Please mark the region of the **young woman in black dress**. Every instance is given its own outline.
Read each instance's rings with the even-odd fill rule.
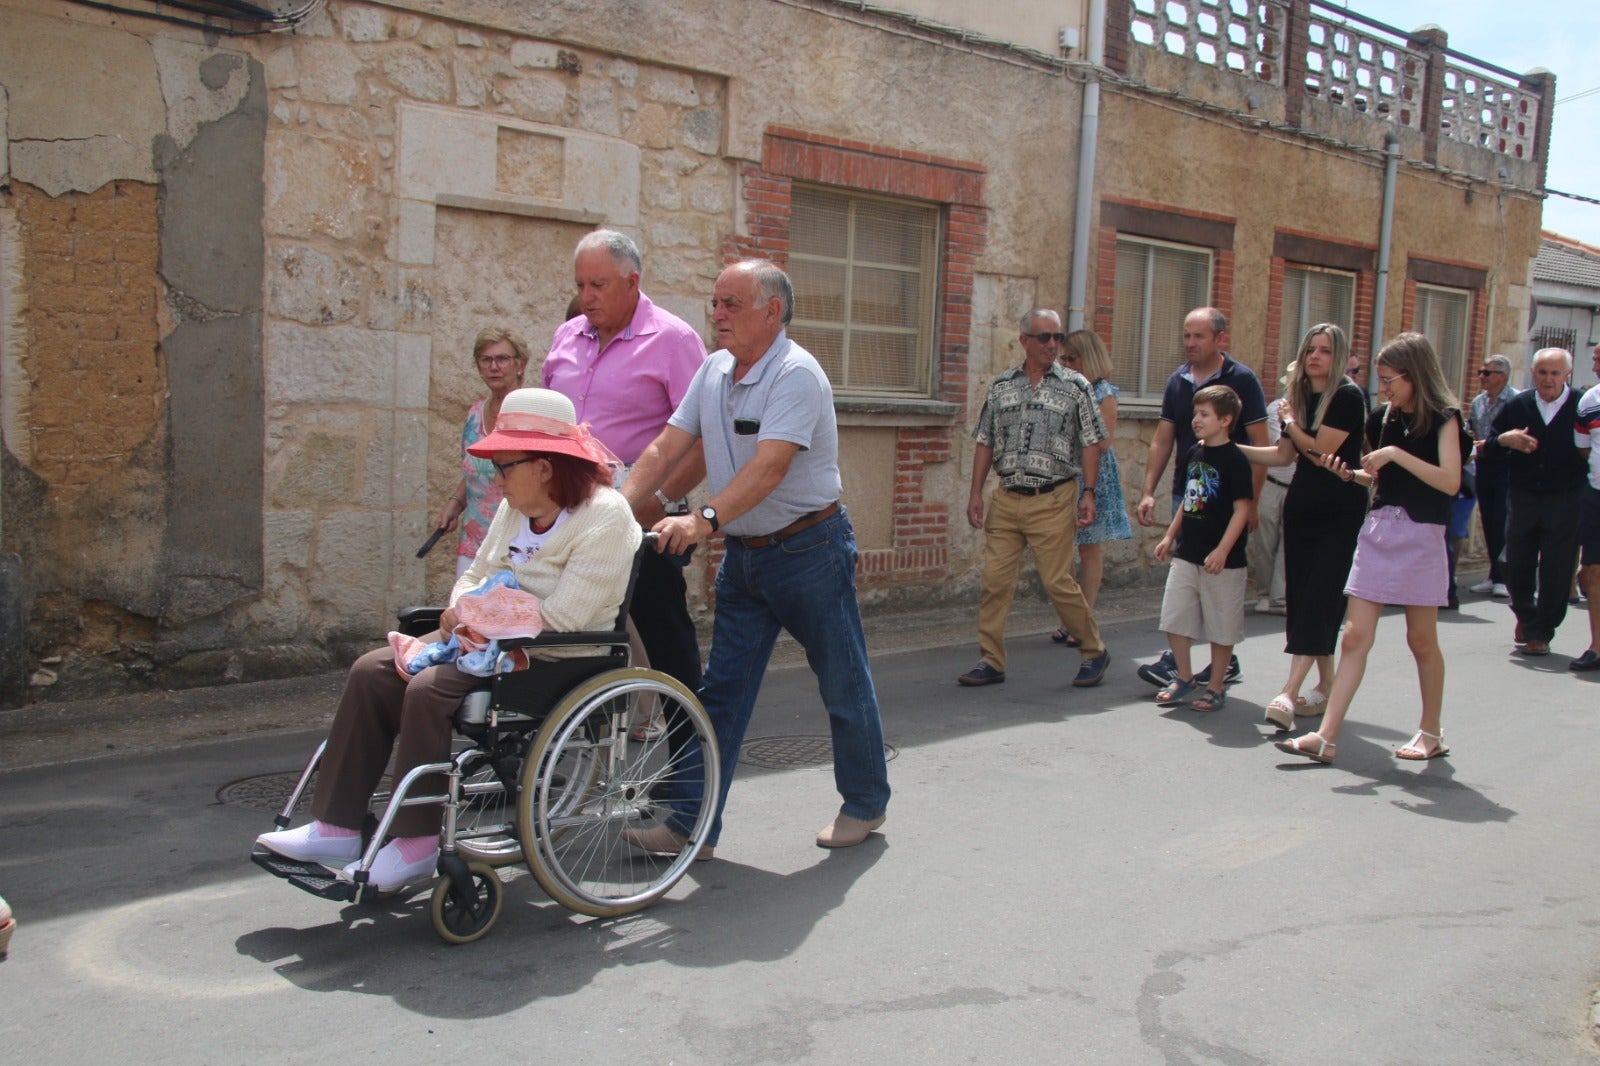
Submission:
[[[1368,413],[1364,393],[1343,372],[1349,356],[1347,335],[1337,324],[1320,323],[1307,330],[1290,371],[1285,397],[1277,407],[1284,431],[1275,447],[1242,447],[1251,461],[1268,466],[1297,465],[1283,504],[1282,525],[1287,607],[1285,652],[1292,657],[1284,689],[1267,705],[1265,719],[1284,730],[1292,729],[1296,715],[1321,715],[1334,679],[1333,656],[1346,609],[1344,586],[1366,509],[1367,492],[1330,471],[1321,461],[1323,455],[1337,456],[1351,468],[1360,464],[1362,430]],[[1320,678],[1312,692],[1302,698],[1299,692],[1315,663]]]

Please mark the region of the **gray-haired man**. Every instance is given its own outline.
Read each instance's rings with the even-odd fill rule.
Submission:
[[[1473,593],[1484,594],[1491,593],[1498,598],[1510,598],[1503,572],[1507,517],[1509,476],[1506,458],[1502,453],[1484,450],[1494,420],[1507,403],[1519,394],[1519,390],[1509,385],[1510,363],[1505,355],[1495,354],[1485,358],[1478,372],[1482,390],[1471,400],[1468,422],[1475,443],[1474,450],[1476,475],[1475,490],[1490,569],[1488,576],[1470,589]]]

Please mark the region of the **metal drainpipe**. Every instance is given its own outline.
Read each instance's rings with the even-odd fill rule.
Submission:
[[[1100,69],[1103,63],[1105,0],[1090,0],[1086,32],[1087,58],[1090,64],[1084,89],[1080,134],[1080,144],[1069,290],[1067,332],[1084,329],[1088,262],[1091,239],[1090,227],[1093,204],[1100,103]]]
[[[1366,390],[1370,408],[1374,393],[1373,386],[1376,379],[1374,361],[1382,346],[1385,329],[1386,300],[1390,266],[1390,248],[1392,235],[1393,213],[1399,156],[1399,138],[1392,131],[1385,134],[1385,169],[1376,283],[1373,313],[1373,347],[1369,355]]]

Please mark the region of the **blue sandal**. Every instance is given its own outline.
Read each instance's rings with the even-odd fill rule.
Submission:
[[[1226,691],[1218,692],[1209,688],[1201,689],[1200,694],[1190,701],[1189,705],[1194,711],[1211,712],[1219,710],[1225,705],[1227,697]]]
[[[1164,687],[1159,690],[1155,697],[1155,701],[1160,707],[1175,706],[1185,703],[1188,697],[1196,688],[1196,682],[1192,679],[1186,680],[1179,678],[1175,678]]]

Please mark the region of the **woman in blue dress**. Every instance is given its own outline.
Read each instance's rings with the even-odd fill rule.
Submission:
[[[1076,371],[1089,381],[1107,433],[1105,446],[1100,450],[1100,469],[1095,491],[1096,516],[1094,522],[1076,532],[1080,564],[1078,579],[1089,609],[1094,610],[1104,573],[1104,545],[1109,542],[1132,539],[1132,532],[1124,498],[1119,466],[1113,446],[1117,419],[1117,388],[1109,381],[1114,368],[1108,351],[1096,334],[1088,330],[1078,330],[1067,336],[1060,358],[1067,368]],[[1057,642],[1076,647],[1078,638],[1058,628],[1051,636]]]

